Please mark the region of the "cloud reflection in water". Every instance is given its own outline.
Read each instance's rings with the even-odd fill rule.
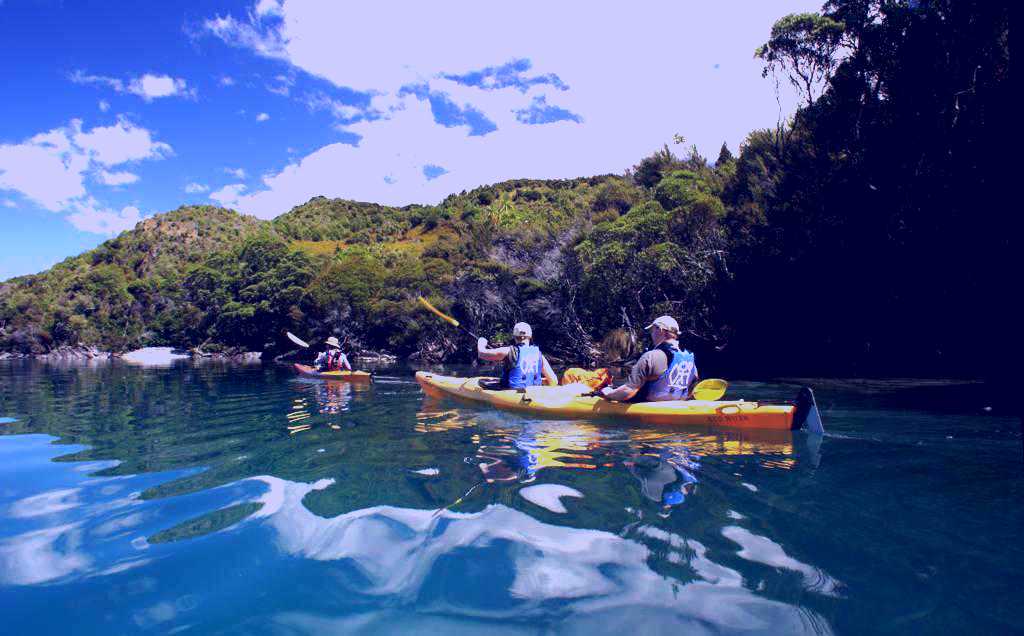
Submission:
[[[321,561],[345,561],[362,573],[358,593],[416,605],[419,612],[477,618],[550,618],[551,602],[560,602],[561,630],[582,631],[589,626],[603,632],[634,623],[702,632],[830,633],[826,621],[808,610],[763,598],[744,588],[739,573],[709,561],[703,545],[651,528],[643,533],[678,546],[676,561],[689,565],[694,579],[686,583],[653,571],[648,562],[653,554],[643,543],[602,531],[545,524],[522,512],[496,503],[477,513],[442,512],[382,506],[358,510],[329,519],[316,516],[301,503],[306,494],[332,485],[332,479],[305,484],[263,476],[255,478],[270,487],[260,500],[265,505],[254,517],[262,517],[276,531],[278,548],[289,554]],[[302,632],[335,623],[328,617],[291,613],[275,617]],[[440,571],[464,577],[458,586],[444,586]],[[365,616],[358,626],[368,629],[377,621]],[[478,601],[481,593],[490,600],[484,607]]]

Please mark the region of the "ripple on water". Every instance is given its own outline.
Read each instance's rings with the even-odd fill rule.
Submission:
[[[0,598],[11,633],[176,631],[488,631],[616,632],[641,626],[658,631],[737,633],[860,633],[882,623],[925,632],[966,621],[991,634],[1021,627],[1010,582],[1023,563],[1015,529],[1022,527],[1019,441],[991,431],[1017,429],[1002,420],[865,409],[861,403],[820,391],[819,400],[830,405],[829,437],[814,442],[802,434],[700,430],[534,419],[424,397],[412,379],[392,371],[370,386],[297,379],[286,368],[216,366],[142,370],[123,366],[50,369],[29,365],[0,367],[0,412],[15,414],[0,429]],[[938,618],[931,614],[942,591],[956,588],[964,603],[945,603]],[[75,623],[45,607],[76,606]],[[791,388],[756,385],[766,395]],[[960,531],[953,536],[944,525],[954,518]]]

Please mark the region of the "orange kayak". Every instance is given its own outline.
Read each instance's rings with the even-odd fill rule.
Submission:
[[[575,419],[617,418],[646,424],[719,426],[753,429],[791,430],[801,428],[811,417],[821,420],[809,389],[803,406],[798,406],[800,399],[787,403],[736,400],[710,401],[693,400],[631,403],[611,402],[601,398],[581,395],[590,391],[590,387],[580,384],[530,387],[524,390],[494,390],[483,388],[479,382],[485,378],[471,378],[447,376],[421,371],[416,373],[416,379],[426,393],[436,397],[451,397],[535,416]]]
[[[306,365],[295,363],[293,366],[296,372],[301,376],[326,380],[350,382],[372,382],[372,374],[364,371],[346,371],[348,370],[320,372],[313,367]]]

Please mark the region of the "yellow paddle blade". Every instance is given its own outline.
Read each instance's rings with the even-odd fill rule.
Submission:
[[[460,326],[459,321],[443,313],[435,307],[424,298],[421,295],[418,299],[418,302],[441,319],[446,321],[456,327]]]
[[[692,392],[694,399],[704,401],[715,401],[720,399],[725,393],[728,387],[728,383],[724,380],[720,379],[706,379],[698,383],[694,388]]]

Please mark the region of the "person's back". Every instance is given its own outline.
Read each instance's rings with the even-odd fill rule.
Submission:
[[[487,338],[480,338],[478,342],[478,358],[493,362],[503,362],[502,375],[500,383],[501,388],[521,389],[544,384],[557,385],[557,377],[538,347],[532,343],[532,329],[529,324],[521,322],[513,327],[513,337],[517,340],[514,345],[492,349],[488,347]]]
[[[522,388],[541,385],[543,381],[542,370],[542,356],[540,348],[531,344],[517,344],[510,347],[510,350],[504,361],[502,380],[502,386],[508,388]]]
[[[627,382],[620,387],[603,389],[600,394],[607,399],[618,401],[643,402],[685,400],[689,398],[691,386],[698,378],[694,355],[690,351],[680,349],[678,343],[679,325],[671,316],[661,316],[648,326],[654,348],[644,353],[633,367]]]
[[[679,350],[677,341],[664,342],[645,354],[648,359],[639,361],[634,370],[638,377],[645,379],[637,393],[630,401],[646,402],[682,400],[688,399],[690,387],[696,372],[694,355],[687,350]]]

